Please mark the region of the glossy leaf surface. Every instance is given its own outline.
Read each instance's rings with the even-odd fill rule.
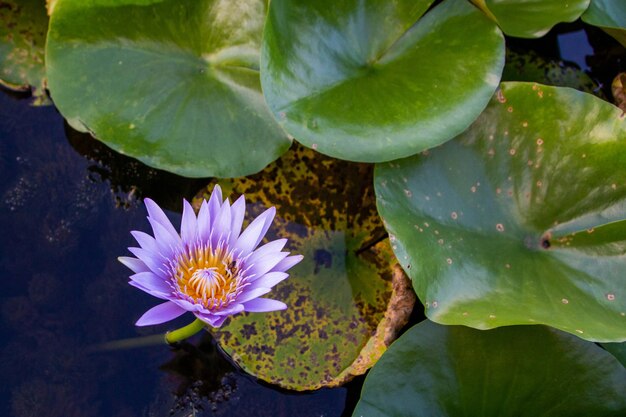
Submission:
[[[579,18],[589,5],[589,0],[470,0],[496,21],[506,35],[525,38],[538,38],[544,35],[555,25],[562,22],[572,22]]]
[[[270,206],[276,206],[277,216],[267,235],[267,239],[289,238],[287,250],[304,256],[304,260],[289,271],[290,277],[277,285],[267,297],[279,299],[288,305],[287,310],[271,313],[236,315],[221,328],[212,330],[222,347],[248,372],[264,380],[290,389],[305,390],[337,385],[366,370],[375,362],[393,339],[387,335],[406,323],[415,299],[406,307],[397,306],[397,298],[407,291],[396,291],[396,300],[392,300],[392,266],[395,262],[383,227],[376,211],[372,182],[372,166],[349,163],[331,159],[299,145],[254,177],[219,181],[225,194],[245,194],[251,219]],[[413,294],[408,284],[408,296]]]
[[[626,369],[612,356],[594,344],[543,326],[517,326],[485,331],[480,331],[460,326],[441,326],[427,321],[414,326],[394,343],[367,376],[354,417],[463,416],[581,416],[618,416],[626,414]]]
[[[433,1],[429,0],[360,1],[274,0],[271,4],[264,37],[261,62],[261,79],[266,100],[277,118],[288,132],[306,146],[337,158],[366,162],[386,161],[410,155],[445,142],[468,127],[484,108],[500,79],[504,56],[503,38],[497,26],[465,0],[447,0],[424,14]]]
[[[47,52],[49,85],[56,105],[74,128],[90,132],[115,150],[132,156],[151,166],[193,177],[245,175],[259,171],[288,148],[290,141],[274,120],[265,104],[261,93],[258,68],[259,50],[266,9],[265,0],[110,1],[106,0],[82,1],[58,0],[53,9]]]
[[[430,319],[441,324],[461,324],[482,329],[515,324],[547,324],[589,340],[602,341],[621,341],[626,340],[626,213],[626,121],[622,110],[593,96],[570,89],[514,82],[504,83],[484,113],[468,131],[443,146],[424,154],[378,166],[375,180],[379,210],[392,239],[396,255],[409,275]]]
[[[589,24],[600,27],[626,47],[626,3],[622,0],[592,0],[588,9],[581,17],[583,21]]]

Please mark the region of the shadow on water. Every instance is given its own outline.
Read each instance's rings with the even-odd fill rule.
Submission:
[[[118,153],[109,148],[103,143],[95,139],[88,134],[78,132],[65,123],[65,131],[69,144],[79,153],[92,162],[87,169],[91,178],[95,181],[108,183],[117,206],[124,208],[129,208],[136,205],[144,197],[149,196],[165,209],[178,212],[182,211],[182,198],[191,199],[197,191],[207,183],[207,179],[196,179],[184,178],[171,173],[149,167],[135,159]]]

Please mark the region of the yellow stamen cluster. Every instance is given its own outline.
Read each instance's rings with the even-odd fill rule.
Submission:
[[[238,294],[240,287],[240,280],[238,267],[231,253],[227,253],[223,247],[212,248],[208,245],[198,245],[179,256],[175,269],[175,278],[179,291],[195,302],[201,304],[208,309],[222,308],[229,304]]]

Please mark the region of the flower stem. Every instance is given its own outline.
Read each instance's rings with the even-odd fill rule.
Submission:
[[[172,344],[178,342],[194,335],[204,328],[206,326],[204,322],[198,319],[189,324],[183,327],[173,331],[167,332],[165,336],[165,340],[168,344]]]

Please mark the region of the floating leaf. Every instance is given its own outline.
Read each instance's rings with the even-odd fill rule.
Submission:
[[[424,15],[433,0],[397,0],[385,2],[298,0],[272,0],[264,35],[261,63],[261,79],[265,96],[271,109],[287,131],[300,142],[325,154],[344,159],[367,162],[386,161],[410,155],[445,142],[468,127],[485,107],[500,78],[504,55],[503,37],[497,26],[464,0],[446,0]]]
[[[609,354],[594,344],[542,326],[516,326],[487,331],[479,331],[461,326],[440,326],[427,321],[414,326],[394,343],[367,376],[354,417],[459,416],[615,416],[626,414],[626,370]]]
[[[588,9],[581,17],[583,21],[591,25],[597,26],[601,28],[625,47],[626,47],[626,3],[622,0],[592,0]]]
[[[266,0],[197,0],[193,1],[109,0],[79,1],[59,0],[54,3],[47,49],[49,86],[56,105],[74,128],[91,133],[117,151],[135,157],[148,165],[192,177],[248,175],[260,170],[288,149],[290,141],[274,120],[262,97],[258,70],[259,48],[266,11]]]
[[[391,266],[395,263],[386,235],[376,211],[372,182],[372,166],[337,161],[302,147],[297,147],[253,177],[219,181],[225,193],[245,194],[251,218],[270,206],[276,206],[277,216],[266,237],[271,240],[280,237],[289,238],[288,251],[304,255],[304,260],[290,270],[290,277],[275,287],[271,296],[288,304],[288,310],[266,314],[248,314],[235,316],[221,328],[212,330],[227,353],[248,372],[264,380],[290,389],[305,390],[338,385],[368,369],[380,356],[394,337],[394,332],[405,324],[415,300],[413,292],[402,288],[402,278],[409,281],[400,270],[393,274]],[[394,283],[394,296],[392,296],[392,275]]]
[[[504,83],[485,111],[471,128],[454,140],[428,153],[378,166],[376,173],[376,189],[379,210],[389,232],[395,253],[409,275],[430,319],[441,324],[460,324],[482,329],[515,324],[547,324],[589,340],[610,341],[626,340],[626,228],[626,120],[621,110],[595,97],[572,89],[513,82]]]
[[[572,22],[579,18],[589,5],[590,0],[470,0],[475,4],[487,15],[497,22],[506,35],[525,38],[538,38],[544,36],[555,24],[563,22]]]
[[[36,98],[35,104],[46,104],[45,87],[44,50],[48,25],[45,3],[41,0],[5,0],[0,3],[0,84],[14,90],[27,90],[34,87],[33,94]]]

